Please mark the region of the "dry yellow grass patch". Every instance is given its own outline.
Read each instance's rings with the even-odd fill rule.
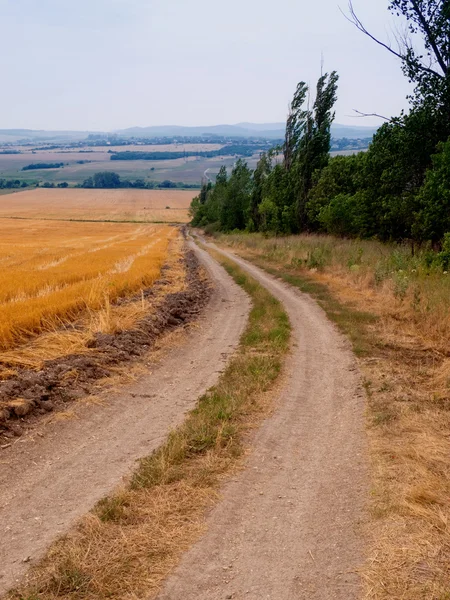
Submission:
[[[32,222],[0,221],[0,264],[3,268],[0,273],[0,349],[9,349],[32,334],[40,333],[72,321],[86,310],[98,310],[120,297],[135,293],[144,288],[150,287],[160,274],[167,257],[169,242],[177,236],[177,230],[168,226],[113,224]]]
[[[277,273],[291,283],[312,294],[352,339],[360,360],[368,396],[368,430],[372,460],[371,539],[370,555],[366,571],[366,597],[372,600],[449,600],[450,593],[450,278],[441,271],[428,272],[421,266],[420,257],[412,257],[406,248],[384,246],[380,243],[343,240],[322,236],[304,236],[276,239],[242,235],[221,237],[240,254]]]

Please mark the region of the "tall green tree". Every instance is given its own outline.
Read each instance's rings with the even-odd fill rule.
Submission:
[[[204,205],[206,202],[208,194],[212,187],[211,181],[207,181],[209,182],[203,184],[199,195],[199,200],[200,204]]]
[[[213,223],[220,224],[220,220],[222,212],[222,206],[226,203],[228,191],[228,174],[225,166],[222,166],[216,178],[215,186],[211,187],[211,183],[208,184],[210,188],[208,192],[207,202],[205,206],[205,220],[209,223]]]
[[[232,173],[227,183],[227,187],[220,213],[220,222],[221,226],[224,231],[230,231],[236,229],[245,229],[247,222],[247,217],[250,203],[252,188],[252,173],[247,164],[243,159],[239,159],[233,168]]]
[[[117,173],[108,171],[100,172],[94,174],[93,179],[93,187],[98,188],[116,188],[120,187],[121,183],[120,177]]]
[[[330,75],[326,74],[320,77],[317,84],[316,95],[313,110],[309,117],[307,131],[300,146],[298,166],[300,175],[298,179],[299,187],[297,202],[297,211],[300,229],[310,229],[310,224],[307,212],[308,197],[313,185],[313,176],[316,171],[321,171],[328,163],[331,144],[331,126],[335,116],[333,108],[337,99],[337,90],[338,74],[334,71]]]
[[[309,195],[308,206],[308,219],[314,229],[321,229],[323,224],[321,213],[326,206],[337,196],[344,194],[353,196],[362,185],[361,174],[366,157],[365,153],[361,153],[349,156],[343,156],[339,155],[331,158],[327,166],[321,171],[316,171],[313,187]]]
[[[309,229],[310,224],[307,209],[308,196],[313,186],[313,177],[315,172],[324,168],[328,164],[331,141],[331,125],[335,116],[333,108],[337,98],[337,90],[338,74],[334,72],[322,75],[317,82],[315,99],[311,108],[308,88],[303,81],[298,84],[290,109],[287,121],[284,149],[284,165],[290,175],[289,180],[290,193],[296,208],[297,222],[297,227],[300,231]]]
[[[439,246],[446,233],[450,232],[450,139],[445,143],[440,144],[439,149],[439,153],[433,156],[433,168],[428,171],[425,180],[424,184],[418,195],[418,203],[419,207],[415,217],[415,222],[413,226],[413,233],[415,238],[420,241],[425,240],[430,240],[434,246]]]
[[[297,86],[293,99],[290,105],[288,116],[286,124],[285,141],[283,149],[284,157],[284,165],[287,171],[290,171],[295,160],[300,141],[304,135],[310,118],[309,111],[304,105],[308,95],[308,87],[306,83],[301,81]]]
[[[264,198],[267,185],[267,181],[270,176],[272,169],[272,162],[271,155],[267,153],[262,153],[259,161],[253,175],[253,186],[250,200],[250,204],[247,219],[247,228],[251,231],[257,231],[260,229],[261,221],[261,215],[259,208]]]

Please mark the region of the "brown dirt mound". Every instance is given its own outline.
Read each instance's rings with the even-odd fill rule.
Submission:
[[[92,392],[93,384],[100,379],[111,375],[111,368],[138,359],[151,349],[157,339],[166,331],[183,325],[193,320],[209,300],[211,293],[210,285],[201,275],[198,260],[192,251],[188,251],[184,258],[186,269],[186,289],[180,292],[166,294],[154,313],[139,321],[134,329],[112,334],[96,334],[90,345],[92,352],[86,355],[75,354],[45,362],[41,371],[19,368],[16,375],[5,381],[0,382],[0,442],[22,434],[25,427],[41,415],[62,407]],[[153,287],[143,292],[144,298],[153,298],[170,282],[164,276],[164,271],[162,278],[155,283]],[[122,303],[136,301],[138,297],[120,301]]]

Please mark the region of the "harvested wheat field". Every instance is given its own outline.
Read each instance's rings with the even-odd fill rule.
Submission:
[[[176,229],[166,225],[136,225],[117,223],[78,223],[42,221],[0,220],[0,262],[2,269],[0,273],[0,349],[7,350],[30,336],[72,321],[83,312],[97,310],[121,297],[151,286],[161,273],[161,269],[167,258],[169,242],[179,234]]]
[[[179,228],[164,224],[147,224],[0,219],[0,331],[0,449],[7,439],[29,430],[48,412],[63,412],[68,403],[113,386],[115,380],[128,379],[135,368],[139,370],[168,332],[178,327],[182,328],[196,317],[209,298],[208,281],[192,253],[187,251],[183,235]]]
[[[169,223],[187,223],[189,219],[188,210],[192,199],[197,191],[173,190],[105,189],[48,189],[40,188],[14,194],[14,198],[8,197],[0,198],[0,217],[6,217],[72,220],[101,221],[123,221]]]

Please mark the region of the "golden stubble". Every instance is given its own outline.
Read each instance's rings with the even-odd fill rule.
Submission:
[[[177,229],[167,226],[150,225],[55,223],[34,221],[27,226],[15,221],[0,221],[0,324],[0,349],[6,351],[26,341],[30,336],[58,330],[77,319],[84,314],[96,312],[99,320],[103,310],[107,321],[110,305],[120,298],[131,295],[151,286],[160,275],[161,269],[167,260],[169,243],[179,235]]]

